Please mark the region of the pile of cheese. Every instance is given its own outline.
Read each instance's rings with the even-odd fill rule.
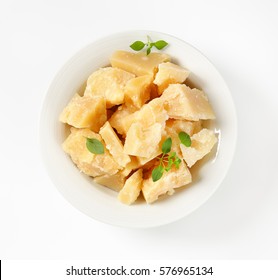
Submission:
[[[174,194],[174,189],[189,184],[192,180],[190,169],[195,163],[209,153],[217,141],[214,132],[202,127],[202,120],[214,119],[215,116],[207,97],[203,91],[191,88],[184,84],[189,75],[189,71],[171,62],[169,55],[162,53],[152,53],[148,55],[142,52],[136,53],[124,51],[116,51],[110,59],[111,67],[105,67],[96,71],[88,78],[84,95],[75,94],[60,116],[60,121],[71,126],[70,134],[63,144],[64,151],[69,154],[72,160],[83,173],[93,177],[95,182],[108,187],[118,192],[118,199],[125,204],[131,204],[136,201],[141,191],[147,203],[152,203],[162,194]],[[160,180],[153,182],[151,172],[159,163],[158,157],[162,154],[161,145],[168,137],[172,137],[172,149],[182,161],[178,169],[174,165],[171,170],[164,173]],[[94,138],[102,142],[104,149],[104,154],[93,154],[86,147],[86,138]],[[181,144],[178,135],[182,130],[190,135],[192,143],[189,148]]]

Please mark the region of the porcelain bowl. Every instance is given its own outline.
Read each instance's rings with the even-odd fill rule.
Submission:
[[[213,64],[197,49],[182,40],[163,33],[151,31],[131,31],[111,35],[90,44],[82,49],[66,62],[53,80],[45,97],[42,109],[40,123],[40,141],[42,156],[47,171],[53,183],[64,197],[76,208],[90,217],[99,221],[110,224],[124,227],[141,228],[154,227],[170,223],[186,216],[198,208],[210,198],[220,185],[227,173],[232,160],[235,148],[237,135],[237,123],[234,105],[230,92],[225,82]],[[170,44],[163,51],[171,56],[173,61],[191,71],[189,83],[194,86],[203,90],[207,95],[217,117],[215,121],[208,124],[218,134],[218,143],[211,155],[200,161],[193,171],[193,182],[189,185],[178,190],[174,195],[160,199],[156,202],[150,205],[140,202],[130,206],[124,205],[117,200],[117,193],[105,187],[98,185],[89,177],[81,173],[62,149],[61,145],[65,139],[65,125],[58,121],[59,115],[72,97],[80,88],[91,73],[101,67],[109,65],[109,58],[115,50],[131,50],[128,45],[137,40],[146,41],[147,34],[154,41],[163,39]]]

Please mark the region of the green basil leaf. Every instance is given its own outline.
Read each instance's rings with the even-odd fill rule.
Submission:
[[[131,48],[136,51],[139,51],[143,49],[145,45],[146,44],[141,41],[137,41],[133,42],[130,46],[130,48]]]
[[[151,51],[151,47],[152,48],[150,45],[147,49],[146,53],[148,54],[146,55],[149,55]]]
[[[167,46],[169,44],[167,42],[163,40],[158,40],[160,41],[156,41],[154,44],[157,49],[160,50]]]
[[[156,182],[157,181],[162,177],[164,169],[160,164],[159,166],[158,166],[152,170],[152,178],[153,182]]]
[[[96,154],[104,154],[104,147],[102,143],[98,140],[94,138],[87,138],[86,145],[87,148],[91,153]]]
[[[172,144],[172,140],[170,137],[168,138],[163,142],[162,147],[162,152],[165,154],[169,153],[171,149]]]
[[[181,142],[181,143],[187,147],[190,147],[191,145],[191,140],[190,136],[186,133],[184,132],[180,132],[178,135]]]

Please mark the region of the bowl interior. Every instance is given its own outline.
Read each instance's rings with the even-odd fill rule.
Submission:
[[[192,46],[174,37],[162,33],[147,31],[134,31],[116,34],[97,41],[82,49],[65,64],[55,77],[46,95],[41,113],[40,130],[40,138],[42,154],[47,170],[54,184],[65,198],[75,207],[92,218],[111,224],[130,227],[152,227],[172,222],[186,216],[205,202],[219,186],[227,172],[233,156],[236,140],[236,115],[231,95],[223,79],[209,60]],[[164,51],[172,56],[172,60],[191,71],[190,84],[205,91],[215,112],[217,119],[208,125],[217,132],[219,140],[213,154],[200,162],[193,170],[193,182],[186,187],[180,189],[170,198],[163,198],[154,204],[148,205],[140,200],[132,206],[126,206],[117,201],[117,193],[107,188],[97,185],[87,176],[79,172],[68,156],[63,152],[61,145],[66,136],[66,127],[58,121],[59,114],[75,93],[79,91],[84,82],[93,71],[101,67],[109,65],[109,58],[115,50],[130,50],[129,45],[136,40],[145,41],[148,34],[154,41],[162,39],[170,44]]]

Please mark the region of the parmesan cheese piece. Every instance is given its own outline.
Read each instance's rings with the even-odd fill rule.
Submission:
[[[159,143],[156,147],[155,149],[149,157],[143,157],[137,156],[137,159],[139,166],[143,168],[144,170],[143,166],[150,165],[151,162],[155,162],[155,160],[154,159],[158,157],[158,156],[162,154],[162,145],[164,141],[165,141],[168,136],[164,130],[162,128],[161,139]]]
[[[89,151],[86,146],[86,138],[94,138],[102,142],[105,147],[102,139],[99,134],[95,133],[88,129],[81,129],[71,128],[71,133],[64,142],[62,146],[65,152],[69,154],[73,161],[82,172],[90,176],[99,176],[107,174],[112,175],[116,173],[121,168],[114,160],[106,148],[104,154],[94,154]]]
[[[87,96],[101,96],[105,97],[106,103],[107,108],[110,108],[116,105],[122,104],[124,101],[124,88],[128,80],[129,80],[135,77],[134,75],[121,69],[109,67],[104,67],[106,68],[101,68],[93,73],[88,79],[86,89],[84,95]]]
[[[139,169],[127,179],[125,183],[123,188],[121,190],[118,195],[118,199],[123,203],[129,205],[135,202],[139,195],[141,191],[143,178],[142,177],[142,169]]]
[[[160,95],[166,88],[167,88],[169,84],[183,83],[186,80],[190,73],[189,71],[185,69],[180,66],[170,62],[166,62],[158,65],[158,71],[155,77],[154,84],[158,85],[158,91]]]
[[[112,175],[105,175],[99,176],[94,178],[94,181],[98,184],[105,186],[117,192],[118,192],[123,188],[125,181],[126,177],[121,171],[117,173]]]
[[[131,160],[129,156],[123,152],[123,145],[121,141],[113,129],[108,121],[101,128],[99,132],[103,139],[106,145],[106,147],[110,152],[114,159],[121,167],[125,167]]]
[[[76,93],[69,103],[64,109],[61,114],[59,120],[64,123],[66,123],[77,128],[89,128],[94,131],[98,132],[100,128],[105,122],[107,118],[106,112],[105,99],[102,97],[96,97],[84,96],[82,97],[77,94]]]
[[[137,169],[141,166],[139,162],[138,161],[137,157],[133,156],[129,156],[131,160],[122,171],[121,171],[123,175],[127,177],[132,171]]]
[[[197,89],[192,89],[187,86],[183,84],[171,84],[163,93],[161,97],[165,102],[164,106],[170,118],[191,120],[194,121],[210,119],[215,119],[215,116],[210,104],[209,103],[206,95],[201,91]]]
[[[202,128],[202,126],[201,121],[189,121],[185,120],[169,119],[166,123],[166,132],[169,134],[177,134],[182,131],[187,133],[187,134],[191,136],[196,133],[200,131]]]
[[[141,123],[137,122],[137,123],[132,124],[127,134],[124,146],[124,152],[127,154],[141,157],[145,157],[147,158],[151,156],[156,151],[157,147],[160,142],[162,133],[162,125],[159,123],[155,123],[154,125],[147,127],[143,126]]]
[[[187,147],[181,144],[180,147],[182,152],[183,158],[186,162],[189,167],[191,167],[199,160],[209,153],[217,141],[217,139],[213,131],[204,128],[199,132],[191,137],[191,146]]]
[[[165,131],[167,136],[167,137],[171,137],[172,141],[172,151],[176,152],[179,157],[182,158],[182,154],[180,149],[180,145],[181,143],[179,138],[179,134],[180,132],[184,132],[191,136],[196,132],[200,131],[202,129],[201,122],[202,121],[195,121],[197,122],[191,121],[181,120],[169,119],[166,123]]]
[[[191,183],[192,179],[190,172],[186,166],[186,164],[182,161],[178,169],[177,170],[174,166],[169,172],[164,172],[162,178],[155,182],[154,183],[151,176],[147,179],[143,180],[143,184],[142,191],[145,199],[147,203],[152,203],[157,200],[160,195],[168,194],[171,195],[174,193],[174,189],[185,185]]]
[[[112,67],[117,67],[129,72],[135,74],[136,76],[149,75],[153,76],[157,68],[158,64],[163,62],[170,61],[170,56],[164,53],[159,53],[153,52],[147,55],[143,52],[136,53],[124,51],[119,50],[119,51],[114,52],[110,60]]]
[[[135,107],[129,107],[125,105],[121,106],[120,105],[114,114],[113,114],[109,120],[110,123],[112,127],[116,129],[118,133],[124,136],[125,136],[127,131],[130,126],[134,121],[134,117],[133,113],[136,111]]]
[[[124,90],[125,94],[125,104],[128,106],[134,106],[139,109],[140,108],[150,99],[150,94],[152,87],[151,88],[153,78],[149,75],[145,75],[143,76],[142,76],[131,79],[127,82]]]
[[[140,122],[144,127],[148,127],[156,123],[160,123],[164,129],[166,120],[169,118],[167,112],[164,108],[163,103],[163,99],[157,98],[152,100],[147,104],[143,105],[140,110],[133,112],[135,113],[128,114],[117,112],[112,116],[110,121],[112,126],[116,128],[118,132],[125,137],[129,129],[133,123]],[[115,117],[114,115],[117,113]]]
[[[153,124],[157,122],[161,124],[163,129],[165,128],[165,123],[168,119],[169,117],[166,110],[164,108],[164,100],[160,98],[155,98],[141,108],[141,113],[139,121],[140,121],[145,124],[144,125],[148,126]]]
[[[142,166],[148,163],[153,160],[153,159],[157,157],[161,154],[162,154],[161,147],[160,149],[158,145],[157,147],[153,153],[148,157],[142,157],[138,156],[137,159],[140,166]]]

